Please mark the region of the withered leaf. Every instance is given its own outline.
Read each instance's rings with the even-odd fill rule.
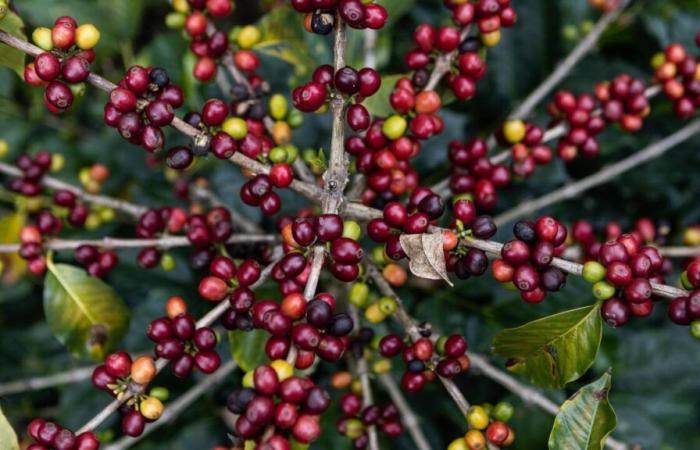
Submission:
[[[451,286],[453,286],[447,275],[446,265],[443,250],[443,238],[441,233],[426,233],[422,234],[400,235],[400,242],[403,249],[409,258],[409,268],[413,274],[419,277],[435,280],[443,279]]]

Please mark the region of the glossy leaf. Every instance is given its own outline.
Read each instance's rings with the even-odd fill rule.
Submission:
[[[229,334],[230,350],[233,358],[243,370],[247,372],[254,369],[259,365],[269,361],[265,352],[265,345],[269,335],[263,330],[257,329],[249,332],[245,332],[240,330],[230,331]]]
[[[64,264],[49,263],[45,281],[44,298],[44,309],[47,320],[53,333],[69,350],[76,357],[102,360],[116,345],[122,338],[127,330],[129,319],[129,310],[124,302],[114,289],[98,278],[89,276],[84,269]]]
[[[599,348],[602,335],[602,320],[600,316],[600,305],[585,307],[559,313],[530,322],[520,327],[503,330],[496,335],[494,341],[494,352],[509,359],[508,369],[523,376],[533,383],[546,387],[561,388],[567,383],[580,378],[592,364]]]
[[[2,409],[0,409],[0,449],[5,450],[19,450],[19,447],[16,433],[12,428],[6,417],[4,415]]]
[[[609,401],[608,396],[611,386],[611,377],[610,373],[605,373],[600,379],[583,387],[563,403],[555,419],[548,443],[549,450],[579,449],[584,450],[602,450],[607,437],[615,428],[617,424],[617,419],[614,411]]]
[[[5,66],[10,68],[16,72],[21,77],[23,77],[23,71],[25,63],[25,54],[22,52],[5,45],[0,45],[0,66]],[[23,31],[24,25],[22,19],[13,12],[8,12],[6,16],[0,21],[0,30],[7,32],[19,38],[26,39],[26,36]]]

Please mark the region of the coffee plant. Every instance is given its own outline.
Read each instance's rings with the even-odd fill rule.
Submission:
[[[0,0],[0,343],[0,450],[246,449],[253,450],[350,449],[483,450],[541,448],[560,450],[700,448],[697,366],[700,334],[700,228],[697,139],[700,129],[700,7],[694,1],[610,0],[267,0],[258,2],[226,0]]]

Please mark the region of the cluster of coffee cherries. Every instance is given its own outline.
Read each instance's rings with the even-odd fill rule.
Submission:
[[[307,277],[309,268],[305,258],[299,252],[311,252],[315,244],[323,244],[330,255],[329,270],[337,279],[347,282],[355,280],[360,275],[360,263],[364,254],[363,250],[359,242],[361,231],[360,225],[353,221],[345,221],[337,214],[321,214],[317,216],[303,216],[293,220],[286,218],[279,223],[279,228],[284,242],[285,256],[280,266],[282,277],[273,276],[280,281],[293,279],[300,276]],[[305,283],[304,278],[296,281],[297,289],[292,282],[287,287],[281,286],[284,292],[300,291]]]
[[[292,365],[283,360],[275,360],[268,364],[264,364],[247,373],[243,380],[243,387],[231,393],[227,400],[227,406],[230,411],[238,416],[234,425],[235,445],[241,444],[245,441],[254,441],[249,448],[278,449],[285,450],[290,449],[294,440],[296,444],[308,444],[318,439],[321,431],[319,416],[329,408],[331,399],[327,391],[316,385],[309,378],[294,376]],[[265,432],[274,429],[274,433]]]
[[[37,197],[42,191],[41,181],[44,175],[52,169],[52,163],[53,159],[52,154],[47,151],[41,151],[32,156],[26,154],[22,154],[17,157],[15,161],[15,166],[22,172],[22,176],[14,178],[8,183],[8,188],[14,192],[29,197]]]
[[[218,342],[217,335],[211,327],[206,326],[197,328],[194,318],[188,312],[184,300],[180,297],[171,297],[166,304],[167,315],[151,321],[147,330],[147,335],[156,345],[155,356],[172,361],[171,369],[174,375],[180,378],[186,378],[195,367],[203,373],[210,374],[220,368],[221,360],[215,349]]]
[[[653,307],[651,282],[664,283],[663,277],[664,261],[656,248],[652,246],[642,246],[642,242],[637,234],[629,233],[620,235],[614,240],[607,241],[600,247],[597,260],[588,261],[584,265],[582,275],[586,281],[593,283],[593,293],[596,298],[604,301],[601,311],[603,317],[610,326],[623,326],[632,316],[645,317],[652,313]]]
[[[691,291],[687,297],[674,298],[669,304],[667,312],[670,319],[675,323],[682,325],[690,325],[690,332],[693,337],[700,339],[700,259],[695,257],[688,265],[681,275],[681,280],[683,287]]]
[[[207,28],[212,26],[207,15],[219,18],[229,16],[233,10],[234,6],[232,0],[178,0],[171,2],[174,12],[166,16],[166,23],[169,27],[177,29],[184,29],[188,36],[192,39],[190,43],[190,50],[198,58],[193,68],[193,75],[200,81],[209,81],[215,76],[217,69],[217,60],[223,57],[229,49],[229,38],[226,33],[219,31],[210,32]]]
[[[544,165],[549,164],[552,160],[552,149],[548,146],[543,144],[544,133],[544,129],[531,123],[526,123],[518,119],[506,121],[503,126],[495,136],[498,143],[505,146],[510,146],[512,159],[512,164],[511,169],[514,175],[524,178],[533,174],[537,165]]]
[[[481,138],[474,138],[464,143],[455,140],[450,142],[448,150],[448,157],[451,163],[452,171],[449,185],[452,192],[456,194],[470,194],[478,208],[487,210],[495,208],[497,201],[497,188],[508,186],[511,181],[511,173],[505,165],[493,163],[487,155],[488,149],[486,141]],[[530,162],[516,162],[513,164],[525,166]],[[532,157],[535,158],[534,151]],[[527,159],[528,155],[522,160]]]
[[[665,52],[659,54],[653,58],[652,62],[655,69],[655,81],[661,85],[666,96],[674,102],[674,111],[677,116],[684,119],[693,116],[700,103],[700,84],[698,64],[695,57],[687,53],[685,48],[681,44],[675,43],[666,47]],[[700,32],[696,37],[696,44],[700,46]]]
[[[430,338],[430,331],[426,330],[420,334],[424,336],[411,343],[407,343],[398,335],[390,334],[381,338],[378,348],[381,355],[386,358],[391,358],[401,355],[406,367],[401,382],[402,387],[409,392],[419,392],[427,382],[433,381],[437,375],[450,379],[468,370],[471,362],[466,354],[467,342],[465,338],[460,335],[442,336],[434,342]]]
[[[90,64],[94,61],[95,55],[93,49],[98,43],[100,36],[98,29],[92,24],[78,25],[74,18],[67,16],[61,16],[55,22],[53,28],[40,27],[35,29],[32,34],[33,42],[44,51],[36,56],[33,62],[26,65],[24,69],[24,80],[32,86],[45,87],[44,100],[46,106],[51,112],[60,113],[68,109],[73,103],[75,98],[83,95],[86,88],[84,82],[90,74]]]
[[[317,111],[325,105],[334,90],[340,94],[355,98],[355,103],[348,108],[346,119],[350,127],[357,131],[366,130],[370,125],[370,116],[367,110],[361,103],[364,99],[373,95],[379,90],[381,83],[381,78],[376,70],[369,68],[364,68],[358,71],[348,65],[335,72],[333,67],[329,65],[322,65],[317,67],[312,75],[312,80],[301,86],[296,87],[292,92],[292,98],[295,108],[306,113]]]
[[[105,277],[118,263],[119,259],[117,253],[113,250],[102,250],[97,247],[92,245],[85,244],[77,247],[74,252],[74,259],[84,267],[89,275],[100,278]]]
[[[379,243],[384,243],[386,256],[394,260],[399,260],[405,257],[406,255],[400,244],[400,233],[415,234],[425,233],[431,224],[435,223],[444,213],[445,206],[441,197],[425,187],[419,187],[412,191],[407,206],[398,201],[390,201],[383,206],[383,218],[372,219],[367,225],[367,233],[372,240]]]
[[[494,406],[490,404],[478,405],[474,405],[469,408],[466,416],[469,427],[469,431],[464,436],[454,440],[448,445],[447,450],[479,450],[496,446],[500,448],[512,445],[515,439],[515,432],[505,423],[513,417],[514,409],[510,403],[504,402],[499,402]]]
[[[183,91],[176,85],[171,83],[170,78],[165,69],[154,67],[144,67],[136,65],[129,68],[125,76],[110,93],[108,101],[104,108],[103,119],[108,126],[116,128],[124,139],[136,145],[142,146],[147,152],[154,153],[163,148],[165,142],[165,138],[161,128],[170,124],[175,116],[174,110],[182,105],[184,100]],[[172,164],[177,167],[182,164]]]
[[[492,268],[493,277],[498,281],[505,283],[512,282],[517,289],[521,291],[521,298],[528,303],[538,303],[544,300],[547,292],[555,292],[561,289],[566,281],[566,274],[561,269],[551,266],[553,258],[563,253],[568,233],[566,227],[551,217],[543,216],[534,222],[523,220],[516,223],[513,228],[515,239],[505,243],[501,251],[501,258],[493,261]]]
[[[59,233],[62,227],[62,220],[47,210],[43,210],[38,213],[34,225],[24,225],[20,231],[20,245],[19,256],[28,261],[28,270],[35,275],[41,275],[46,271],[47,265],[47,261],[44,254],[43,243],[44,238],[54,236]]]
[[[366,428],[374,426],[389,438],[396,438],[402,433],[403,427],[398,408],[391,402],[381,405],[368,405],[363,407],[362,397],[354,392],[348,392],[341,397],[340,404],[342,416],[336,424],[336,428],[341,435],[345,436],[352,441],[352,449],[362,450],[368,447],[369,439]]]
[[[592,223],[586,220],[578,220],[574,222],[571,228],[572,245],[577,245],[581,250],[581,256],[580,260],[584,261],[593,260],[597,260],[601,247],[605,242],[618,239],[621,235],[626,234],[634,235],[636,240],[640,242],[652,244],[660,246],[665,244],[671,229],[667,221],[659,221],[658,224],[648,218],[641,218],[636,221],[632,230],[624,234],[620,224],[616,222],[607,222],[603,228],[603,232],[600,239],[597,237],[595,228]],[[666,258],[663,261],[663,272],[667,273],[671,271],[671,261]]]
[[[345,23],[356,29],[382,29],[388,18],[388,14],[385,8],[371,0],[366,1],[362,0],[291,0],[292,7],[297,11],[304,14],[304,27],[309,32],[323,35],[327,35],[334,29],[336,12]]]
[[[137,237],[145,239],[155,238],[166,232],[175,234],[183,230],[186,224],[187,218],[185,211],[180,208],[163,207],[158,209],[149,209],[140,216],[136,228],[135,233]],[[141,249],[138,254],[137,259],[139,265],[144,268],[148,269],[156,267],[162,261],[163,253],[158,247],[150,246]]]
[[[261,174],[254,177],[247,181],[241,186],[240,193],[240,198],[246,205],[258,207],[263,214],[269,216],[273,215],[279,211],[281,207],[281,198],[273,189],[273,187],[283,188],[291,184],[294,175],[290,165],[283,163],[275,166],[274,172],[271,170],[269,175]]]
[[[348,314],[336,311],[336,299],[328,293],[318,293],[308,304],[301,293],[292,293],[285,296],[280,305],[272,300],[264,300],[254,304],[252,317],[255,327],[267,330],[271,335],[266,344],[266,353],[270,359],[286,358],[292,345],[298,350],[295,365],[298,369],[307,369],[316,361],[317,356],[327,362],[337,362],[343,356],[347,345],[347,337],[352,330],[354,323]]]
[[[107,356],[103,364],[96,367],[92,375],[92,382],[95,387],[105,391],[119,399],[123,398],[130,393],[131,397],[122,405],[120,412],[122,416],[121,427],[123,433],[133,437],[140,436],[143,432],[146,423],[157,420],[162,414],[164,407],[159,395],[149,395],[145,393],[146,386],[153,380],[157,373],[155,362],[151,356],[141,356],[133,360],[129,354],[123,351],[118,351]]]
[[[72,431],[57,424],[57,423],[38,418],[31,421],[27,428],[28,435],[35,441],[25,449],[29,450],[96,450],[100,448],[100,443],[94,433],[89,431],[77,435]]]

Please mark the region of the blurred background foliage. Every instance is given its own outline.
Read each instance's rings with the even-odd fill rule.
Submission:
[[[649,319],[638,320],[618,331],[606,328],[603,344],[593,369],[565,392],[552,390],[546,394],[559,403],[580,386],[595,379],[609,367],[613,367],[612,403],[620,417],[616,437],[647,449],[700,449],[700,346],[684,328],[670,324],[660,307]],[[473,101],[451,105],[443,111],[447,126],[444,134],[427,142],[416,166],[427,184],[446,176],[446,142],[491,133],[511,108],[542,80],[582,35],[587,22],[598,18],[585,0],[515,0],[520,21],[488,55],[489,70]],[[137,203],[156,206],[176,202],[161,167],[147,167],[144,152],[126,143],[101,122],[104,94],[93,89],[67,114],[55,117],[44,109],[41,90],[28,87],[10,69],[0,68],[0,137],[10,142],[9,160],[21,152],[45,149],[66,155],[66,166],[60,177],[76,184],[78,169],[98,161],[108,166],[112,174],[103,192],[126,197]],[[52,23],[56,17],[69,13],[80,22],[94,22],[103,33],[94,70],[115,82],[131,64],[164,66],[187,93],[187,106],[196,110],[208,98],[221,95],[216,86],[198,84],[190,74],[193,62],[181,33],[166,28],[163,20],[169,9],[166,0],[21,0],[14,3],[29,29]],[[565,223],[584,217],[601,226],[614,219],[627,228],[639,217],[669,220],[677,234],[687,225],[700,222],[700,154],[698,137],[614,181],[547,210]],[[494,333],[504,328],[592,302],[588,285],[572,276],[566,288],[539,305],[524,304],[516,294],[485,278],[458,283],[455,289],[429,290],[416,286],[402,291],[415,316],[434,323],[439,329],[465,333],[473,350],[488,352]],[[700,3],[696,0],[635,0],[619,22],[605,34],[598,49],[578,65],[561,87],[580,92],[623,71],[649,79],[651,56],[670,42],[679,41],[691,48],[700,24]],[[51,333],[44,320],[41,300],[42,280],[27,278],[0,287],[0,382],[52,373],[88,364],[72,358]],[[264,31],[262,72],[276,91],[288,93],[294,84],[307,79],[314,66],[331,59],[327,40],[302,31],[301,20],[283,1],[239,1],[233,19],[221,26],[259,22]],[[174,252],[178,265],[173,272],[141,270],[135,263],[135,253],[123,253],[120,266],[106,279],[130,305],[132,320],[122,346],[133,353],[150,348],[144,333],[148,321],[162,314],[163,300],[174,294],[185,296],[198,315],[207,307],[196,299],[196,275],[187,268],[187,250]],[[655,100],[651,116],[641,132],[631,135],[609,129],[601,139],[602,153],[596,160],[553,164],[499,194],[499,211],[593,172],[672,132],[683,124],[671,116],[669,104]],[[49,416],[70,427],[78,427],[109,401],[87,381],[60,388],[0,398],[0,405],[18,431],[34,416]],[[226,429],[220,416],[226,392],[241,383],[238,374],[187,410],[176,422],[138,444],[137,449],[198,449],[226,443]],[[379,37],[377,48],[379,67],[385,75],[404,73],[403,54],[412,46],[411,34],[418,23],[446,24],[450,18],[438,0],[377,0],[388,8],[392,21]],[[544,449],[553,418],[523,403],[483,377],[472,375],[460,378],[459,385],[472,403],[509,399],[515,404],[516,449]],[[434,448],[440,448],[463,431],[465,422],[437,382],[411,398]],[[237,194],[243,178],[232,165],[200,162],[188,176],[205,175],[226,203],[257,219],[258,210],[241,205]],[[307,116],[304,127],[295,132],[295,143],[300,147],[328,148],[330,121],[326,116]],[[338,408],[332,408],[321,440],[313,448],[344,449],[351,446],[333,430]],[[12,239],[12,204],[2,197],[0,204],[0,239]],[[131,236],[131,226],[117,221],[81,236]],[[349,61],[361,67],[363,58],[362,33],[350,31]],[[165,371],[157,381],[170,388],[173,398],[193,383],[175,379]],[[382,444],[382,448],[411,449],[414,445],[405,437]],[[304,203],[286,192],[284,207],[290,213]],[[317,379],[327,380],[334,367],[321,364]],[[548,120],[541,106],[534,119],[542,125]],[[171,134],[169,144],[183,143],[183,137]],[[502,239],[510,234],[506,226],[499,234]]]

